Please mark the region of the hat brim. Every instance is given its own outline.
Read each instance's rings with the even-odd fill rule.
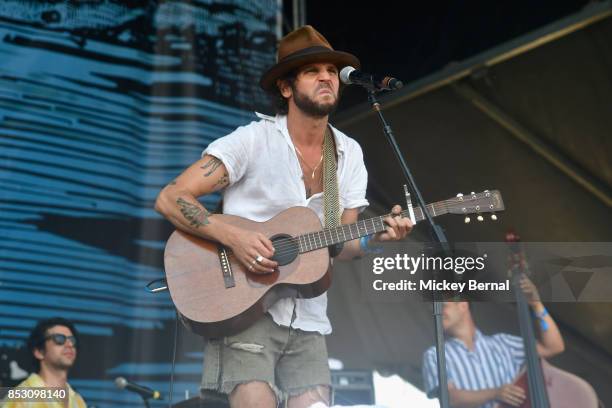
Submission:
[[[276,87],[276,80],[284,75],[301,66],[312,63],[321,62],[326,62],[334,64],[341,70],[344,66],[351,66],[357,69],[360,69],[360,62],[358,58],[346,52],[331,50],[324,47],[311,47],[297,52],[288,56],[278,63],[273,66],[264,73],[260,80],[260,86],[267,92],[273,92]]]

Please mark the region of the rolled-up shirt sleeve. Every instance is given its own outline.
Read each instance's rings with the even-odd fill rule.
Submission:
[[[436,360],[435,349],[430,348],[423,354],[422,373],[424,387],[426,393],[429,393],[438,386],[438,381]]]
[[[425,390],[429,398],[438,398],[439,394],[439,390],[435,390],[439,387],[438,369],[437,362],[437,356],[435,347],[429,347],[423,355],[422,372],[423,382]],[[457,384],[453,371],[449,369],[449,358],[447,353],[446,369],[447,381]]]
[[[229,181],[230,186],[241,179],[247,171],[249,164],[251,149],[251,145],[253,137],[252,132],[249,128],[244,126],[238,128],[231,133],[212,142],[208,146],[202,153],[202,157],[205,155],[211,155],[222,161],[228,173]]]

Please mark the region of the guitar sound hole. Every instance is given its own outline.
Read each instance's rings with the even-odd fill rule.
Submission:
[[[272,242],[275,249],[275,253],[271,259],[278,262],[279,266],[286,265],[294,261],[297,257],[299,253],[298,241],[294,238],[289,235],[285,234],[279,234],[270,238]]]

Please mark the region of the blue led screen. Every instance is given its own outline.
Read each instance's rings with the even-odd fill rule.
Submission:
[[[3,386],[15,385],[28,369],[24,341],[38,318],[61,316],[75,321],[83,337],[78,361],[70,381],[91,405],[99,407],[142,406],[137,396],[116,390],[112,381],[117,375],[135,379],[168,392],[175,313],[168,293],[153,295],[144,290],[145,283],[163,276],[163,247],[172,227],[152,210],[157,192],[192,162],[211,141],[254,119],[253,110],[269,103],[257,83],[262,72],[275,61],[277,1],[97,1],[77,2],[4,0],[0,5],[0,378]],[[202,356],[198,341],[179,343],[175,388],[176,399],[183,399],[186,391],[197,392]],[[218,197],[210,197],[204,204],[214,208]]]

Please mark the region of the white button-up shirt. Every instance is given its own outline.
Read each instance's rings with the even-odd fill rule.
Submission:
[[[288,131],[286,115],[273,117],[257,114],[262,120],[237,128],[234,132],[211,143],[203,153],[214,156],[222,161],[228,172],[229,184],[223,193],[223,212],[260,222],[268,220],[285,209],[296,206],[305,206],[315,211],[323,223],[324,218],[323,193],[319,193],[307,198],[304,183],[302,178],[303,174],[294,145]],[[338,171],[339,199],[341,210],[356,208],[363,210],[369,203],[365,198],[367,183],[367,173],[363,160],[363,153],[358,143],[333,127],[338,159]],[[274,320],[278,325],[289,326],[307,331],[315,331],[325,334],[331,333],[331,326],[326,312],[327,306],[327,293],[310,299],[282,298],[268,310]],[[291,322],[295,308],[295,319]]]

